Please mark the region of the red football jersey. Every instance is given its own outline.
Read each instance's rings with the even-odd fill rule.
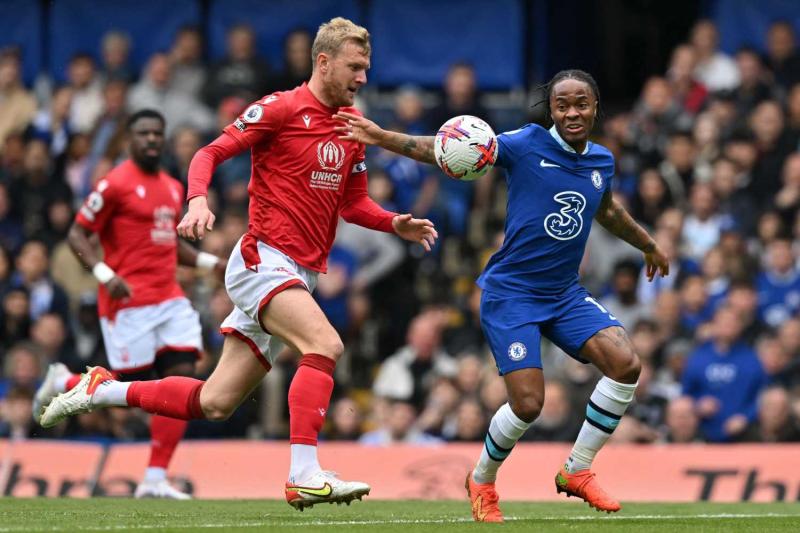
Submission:
[[[129,159],[113,169],[97,183],[95,189],[87,198],[76,216],[76,222],[87,229],[98,234],[104,253],[104,262],[126,281],[132,292],[132,296],[122,300],[112,299],[104,285],[100,285],[98,295],[98,310],[101,317],[113,318],[116,312],[123,308],[155,304],[184,295],[176,280],[177,258],[177,238],[176,227],[182,211],[183,185],[165,173],[147,174]]]
[[[269,95],[250,105],[234,123],[225,128],[224,133],[233,138],[240,150],[252,149],[252,171],[249,186],[249,231],[260,240],[285,253],[301,265],[316,271],[325,272],[328,252],[334,240],[339,215],[375,229],[392,232],[391,220],[394,214],[381,209],[366,196],[366,181],[365,146],[359,143],[341,140],[333,128],[342,124],[331,116],[340,109],[326,106],[304,84],[292,90]],[[205,193],[205,189],[196,183],[205,180],[190,170],[190,197]],[[354,108],[340,108],[345,111],[361,114]]]

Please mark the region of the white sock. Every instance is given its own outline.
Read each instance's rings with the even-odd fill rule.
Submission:
[[[290,444],[291,456],[289,479],[290,483],[303,483],[321,469],[317,456],[317,446],[302,444]]]
[[[486,436],[480,458],[473,471],[472,476],[474,481],[479,484],[492,483],[496,480],[497,471],[509,454],[516,443],[530,426],[531,424],[519,419],[513,412],[510,406],[507,402],[500,407],[491,420],[490,426]]]
[[[159,467],[147,467],[145,473],[144,478],[144,482],[157,482],[161,481],[166,480],[167,476],[166,469]]]
[[[586,417],[570,455],[565,465],[566,470],[571,473],[590,468],[595,456],[612,434],[633,398],[636,384],[626,384],[617,382],[605,376],[599,380],[587,406]]]
[[[67,381],[74,375],[66,372],[56,377],[54,381],[54,387],[58,393],[62,393],[66,391],[66,387]]]
[[[127,406],[127,392],[131,382],[121,382],[113,380],[109,380],[100,384],[95,391],[92,397],[92,405],[97,407],[120,406]]]

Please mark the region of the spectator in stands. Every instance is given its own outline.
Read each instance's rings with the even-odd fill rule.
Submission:
[[[712,167],[711,188],[717,202],[720,215],[731,221],[739,231],[745,234],[751,234],[755,228],[755,217],[758,212],[752,198],[741,188],[739,166],[731,159],[723,155],[715,160]],[[798,188],[798,201],[800,201],[800,188]]]
[[[407,344],[383,362],[373,384],[373,392],[378,396],[407,401],[421,406],[426,394],[437,377],[454,377],[457,372],[457,362],[441,348],[442,317],[439,311],[429,310],[423,312],[413,319],[408,329]]]
[[[764,334],[754,343],[759,359],[770,384],[780,383],[783,374],[788,368],[791,361],[790,356],[778,339],[776,335],[772,334]]]
[[[428,132],[435,132],[447,120],[458,115],[471,115],[479,117],[491,124],[491,119],[487,111],[481,103],[478,91],[475,71],[473,66],[464,62],[458,62],[451,65],[448,70],[444,82],[444,94],[441,102],[428,113]]]
[[[85,366],[81,366],[81,361],[77,360],[68,335],[67,325],[58,314],[46,313],[37,318],[32,325],[30,336],[37,349],[37,351],[47,365],[57,362],[61,362],[67,365],[72,371],[81,372],[85,370]]]
[[[721,148],[720,139],[722,134],[720,126],[715,117],[709,112],[705,112],[698,115],[695,120],[692,130],[692,138],[695,148],[695,170],[696,178],[702,180],[710,179],[712,173],[711,164],[721,155]]]
[[[702,337],[703,332],[697,330],[710,319],[712,314],[708,304],[708,294],[706,285],[701,275],[697,274],[692,274],[685,277],[680,285],[681,307],[681,317],[682,327],[693,336],[699,333]]]
[[[14,133],[7,136],[0,152],[0,182],[10,183],[23,175],[23,165],[26,143],[24,135],[20,133]]]
[[[796,143],[800,143],[800,82],[799,82],[790,88],[787,98],[787,125],[791,142]]]
[[[697,154],[691,135],[687,132],[677,131],[669,135],[665,153],[666,157],[659,165],[658,169],[669,191],[670,196],[674,204],[681,207],[685,205],[690,190],[695,183],[702,180],[696,175],[695,162]]]
[[[796,152],[788,155],[784,161],[781,176],[782,186],[774,197],[774,204],[775,208],[781,215],[785,225],[791,225],[797,217],[800,212],[800,153]]]
[[[42,361],[35,345],[22,341],[12,346],[2,361],[2,379],[0,379],[0,399],[4,398],[11,389],[19,387],[27,389],[36,390],[42,375]]]
[[[171,142],[171,156],[168,166],[169,174],[179,180],[186,186],[187,184],[188,171],[191,160],[197,150],[203,146],[203,139],[200,132],[196,129],[190,126],[184,126],[177,129],[170,140]]]
[[[737,114],[741,116],[748,116],[758,104],[773,97],[775,93],[766,82],[761,57],[755,49],[748,47],[743,47],[736,54],[735,59],[740,75],[740,83],[733,93],[736,100]]]
[[[683,227],[683,240],[686,245],[687,255],[694,260],[700,262],[705,255],[719,240],[723,224],[730,222],[718,212],[718,205],[712,187],[706,183],[695,183],[691,190],[689,202],[690,210]]]
[[[702,108],[708,95],[708,89],[695,78],[695,70],[697,63],[697,56],[694,48],[688,44],[682,44],[673,49],[669,67],[666,74],[666,78],[671,85],[673,97],[684,112],[694,115],[698,113]]]
[[[111,165],[121,157],[126,149],[127,134],[125,125],[128,117],[126,107],[128,88],[127,83],[121,80],[111,80],[104,87],[104,112],[99,118],[92,134],[87,160],[83,172],[73,177],[67,176],[67,180],[71,187],[77,203],[82,203],[83,199],[88,195],[99,176],[98,171],[101,161],[105,160],[106,164]]]
[[[171,85],[178,92],[190,95],[195,100],[200,100],[203,87],[207,78],[207,70],[202,61],[203,45],[203,37],[199,28],[192,26],[185,26],[176,33],[175,39],[168,55],[171,67]]]
[[[664,441],[671,443],[689,443],[701,441],[698,434],[699,419],[695,411],[695,402],[691,397],[685,396],[681,396],[670,401],[666,408],[665,419],[665,430]]]
[[[665,78],[659,77],[651,77],[645,83],[639,100],[634,107],[630,123],[629,142],[636,148],[645,165],[651,166],[659,163],[667,145],[668,136],[671,132],[681,129],[685,129],[685,120],[682,116],[681,109],[675,102],[671,86]]]
[[[22,243],[24,239],[23,226],[18,216],[12,211],[11,200],[8,187],[0,180],[0,246],[4,251],[4,255],[8,255],[11,250],[16,250]]]
[[[45,228],[47,210],[52,203],[58,200],[72,201],[70,188],[59,177],[52,174],[52,163],[48,154],[48,147],[40,140],[31,140],[26,147],[24,162],[24,173],[21,178],[12,182],[9,188],[9,193],[15,215],[23,222],[23,231],[28,238]]]
[[[690,41],[697,55],[697,65],[695,69],[695,74],[698,80],[702,83],[712,92],[727,89],[734,89],[740,84],[740,77],[736,62],[718,49],[718,42],[719,38],[717,28],[713,22],[707,19],[696,22],[691,31]]]
[[[454,433],[450,440],[456,442],[478,442],[483,441],[488,425],[480,402],[471,397],[467,397],[460,402],[456,409],[456,420]]]
[[[571,442],[577,437],[582,421],[575,416],[575,410],[571,404],[569,389],[564,382],[554,379],[550,379],[545,382],[545,390],[544,403],[540,414],[532,426],[521,439],[525,441],[531,441],[542,442],[546,441],[563,442]]]
[[[763,208],[770,204],[772,198],[781,186],[780,179],[783,162],[789,153],[796,148],[792,143],[785,129],[785,122],[783,113],[780,103],[774,100],[765,100],[758,105],[750,116],[749,124],[754,134],[759,156],[753,169],[751,182],[748,190]]]
[[[385,446],[396,444],[429,445],[437,444],[443,441],[419,430],[415,427],[416,409],[412,403],[400,400],[394,400],[391,404],[387,421],[385,426],[363,434],[359,440],[361,444],[369,446]]]
[[[350,325],[350,310],[348,306],[352,285],[352,281],[358,266],[357,257],[347,249],[334,245],[331,249],[328,257],[327,272],[319,275],[314,297],[327,318],[340,335],[345,336]]]
[[[407,85],[398,89],[395,94],[394,111],[391,128],[392,130],[405,132],[412,135],[422,135],[430,132],[427,127],[424,120],[424,115],[425,111],[420,90],[414,86]]]
[[[631,260],[622,260],[615,265],[611,281],[611,293],[600,299],[600,303],[626,327],[631,328],[640,320],[648,316],[649,312],[646,306],[638,300],[637,291],[638,278],[641,269],[639,264]]]
[[[741,322],[737,313],[729,307],[724,306],[716,311],[711,328],[711,340],[700,345],[689,357],[683,375],[683,393],[694,398],[696,411],[701,418],[701,429],[705,438],[712,442],[727,442],[738,439],[756,417],[758,396],[766,381],[766,376],[754,350],[739,340],[741,332]]]
[[[22,83],[21,76],[21,67],[19,53],[13,50],[0,51],[0,153],[2,153],[4,143],[10,133],[24,131],[36,113],[36,101],[32,93],[26,90]]]
[[[438,378],[427,396],[426,402],[416,422],[416,427],[422,431],[437,436],[448,438],[455,434],[456,421],[454,415],[461,396],[459,390],[449,378]],[[503,395],[505,402],[505,391]]]
[[[271,87],[270,91],[285,91],[295,88],[310,79],[312,67],[312,55],[311,51],[312,39],[311,34],[305,29],[299,28],[289,32],[284,41],[284,68],[276,74],[270,83]]]
[[[336,233],[335,245],[351,254],[357,261],[357,266],[351,283],[353,291],[358,292],[365,291],[392,273],[404,259],[404,246],[396,239],[392,238],[389,234],[367,230],[360,226],[340,221]]]
[[[711,311],[715,310],[723,301],[727,297],[730,286],[730,278],[727,271],[727,266],[724,254],[721,247],[717,246],[709,250],[703,258],[701,266],[701,274],[704,280],[708,297],[708,306]]]
[[[128,97],[128,111],[134,112],[145,108],[157,110],[165,116],[167,126],[166,134],[169,138],[180,126],[191,126],[203,132],[209,132],[214,126],[214,118],[211,112],[201,102],[194,100],[190,94],[174,88],[171,84],[171,68],[168,56],[162,53],[157,53],[152,56],[148,62],[142,80],[131,88]]]
[[[766,263],[764,270],[759,276],[757,283],[759,298],[759,314],[762,321],[772,327],[778,327],[788,318],[795,315],[800,309],[800,273],[796,266],[796,260],[792,247],[792,243],[786,239],[775,239],[768,245]]]
[[[800,81],[800,53],[797,49],[794,29],[791,23],[787,21],[776,21],[769,28],[766,41],[767,49],[767,63],[773,74],[777,84],[785,90]]]
[[[357,403],[351,398],[345,397],[336,401],[331,409],[330,428],[325,434],[325,437],[330,440],[349,441],[357,441],[361,435],[362,415],[361,410]]]
[[[266,61],[257,54],[256,47],[256,36],[252,28],[247,25],[236,25],[229,29],[227,35],[227,52],[225,57],[212,66],[203,90],[203,97],[207,105],[215,109],[223,99],[230,96],[241,97],[249,102],[267,93],[269,85],[271,70]]]
[[[12,346],[18,342],[24,341],[29,338],[30,322],[30,301],[28,292],[22,287],[17,287],[11,286],[2,292],[2,308],[0,308],[0,357]]]
[[[657,169],[651,168],[645,168],[639,176],[636,193],[631,203],[631,213],[636,220],[650,228],[654,228],[657,220],[665,209],[673,205],[672,195],[666,184]]]
[[[30,296],[30,303],[29,312],[31,320],[36,320],[45,313],[55,313],[61,316],[65,323],[68,319],[69,308],[67,296],[63,289],[52,281],[49,275],[49,258],[47,248],[41,241],[29,240],[23,245],[15,261],[16,270],[11,280],[12,286],[24,288]]]
[[[24,440],[41,435],[44,431],[34,423],[31,414],[33,395],[33,391],[27,388],[19,387],[13,387],[0,402],[0,438],[15,441]]]
[[[56,89],[47,109],[41,109],[36,113],[30,126],[29,132],[32,137],[43,141],[48,145],[50,154],[54,158],[59,158],[66,152],[73,129],[70,123],[70,112],[72,101],[73,91],[72,87],[66,85]]]
[[[764,332],[766,328],[759,318],[758,307],[759,303],[758,294],[752,282],[742,279],[738,279],[733,281],[730,285],[724,303],[739,314],[742,326],[742,340],[753,346],[755,342]]]
[[[70,125],[76,132],[88,133],[94,128],[97,118],[101,115],[103,108],[102,82],[97,74],[94,60],[89,54],[79,53],[72,57],[68,65],[67,72],[68,83],[73,92],[70,109]]]
[[[131,44],[129,36],[125,33],[117,30],[110,30],[103,37],[101,45],[102,63],[102,76],[105,82],[115,80],[129,83],[133,81],[135,77],[133,70],[129,63],[129,57]]]
[[[783,442],[800,442],[800,425],[791,411],[789,394],[786,389],[776,386],[772,386],[762,391],[758,400],[758,416],[749,429],[744,439],[759,442],[772,443]]]

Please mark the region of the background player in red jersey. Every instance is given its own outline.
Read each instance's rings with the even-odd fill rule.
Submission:
[[[67,416],[97,407],[113,405],[139,406],[152,413],[186,419],[199,418],[222,420],[228,417],[264,376],[284,342],[302,355],[289,391],[291,466],[285,492],[288,503],[299,509],[323,502],[348,502],[369,493],[369,484],[343,481],[320,467],[317,457],[317,437],[325,417],[333,387],[333,370],[344,349],[341,340],[311,295],[319,272],[324,272],[339,216],[350,222],[381,231],[392,232],[429,250],[437,235],[432,222],[385,211],[368,197],[364,144],[339,140],[333,115],[340,110],[358,114],[353,105],[355,94],[365,82],[370,59],[369,33],[346,19],[336,18],[321,26],[312,47],[313,71],[309,82],[291,91],[272,94],[252,104],[221,136],[194,156],[189,173],[189,210],[177,230],[183,237],[200,238],[213,228],[214,216],[207,206],[206,191],[216,165],[250,147],[253,161],[250,185],[249,229],[234,249],[226,273],[226,288],[236,307],[221,325],[226,337],[220,362],[207,382],[174,376],[155,382],[120,383],[109,379],[99,367],[87,374],[75,389],[55,399],[44,413],[41,424],[48,426]]]
[[[79,211],[68,235],[69,243],[81,262],[92,271],[99,282],[98,308],[105,347],[110,367],[119,380],[129,381],[171,376],[191,376],[202,345],[200,319],[176,281],[176,259],[181,264],[224,273],[225,261],[205,252],[198,252],[187,243],[177,238],[176,227],[182,209],[183,185],[159,169],[159,162],[163,151],[165,122],[163,116],[153,110],[142,110],[132,115],[128,122],[131,159],[122,163],[100,180]],[[135,491],[135,496],[186,499],[190,496],[175,489],[167,482],[166,471],[173,454],[186,429],[187,421],[154,414],[151,418],[151,456],[144,478]],[[58,394],[72,389],[81,379],[80,375],[73,374],[60,362],[50,366],[45,380],[35,395],[34,416],[38,421],[44,407]],[[102,262],[90,240],[93,234],[98,234],[104,257]]]

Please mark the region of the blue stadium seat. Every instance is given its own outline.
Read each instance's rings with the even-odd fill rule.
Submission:
[[[268,2],[261,0],[212,0],[210,7],[208,37],[212,60],[224,56],[226,45],[226,31],[233,25],[241,23],[250,24],[256,31],[259,50],[273,67],[279,68],[283,67],[283,42],[286,35],[291,31],[298,28],[308,29],[313,35],[321,23],[337,16],[346,17],[360,24],[358,4],[356,0],[319,0],[309,1],[287,0],[272,0]]]
[[[710,18],[716,23],[720,34],[720,48],[731,55],[744,45],[753,47],[763,52],[765,50],[767,30],[772,23],[778,20],[786,20],[792,23],[796,32],[800,34],[800,3],[796,0],[760,0],[756,2],[749,0],[726,0],[714,2],[710,10],[711,14]]]
[[[40,2],[28,0],[0,0],[0,48],[11,46],[19,47],[22,51],[23,77],[26,84],[30,85],[42,66],[42,11]]]
[[[372,82],[382,85],[397,85],[407,83],[415,83],[426,86],[440,86],[449,65],[464,59],[473,64],[476,70],[481,88],[500,89],[522,84],[524,75],[523,8],[519,0],[452,0],[432,2],[428,0],[374,0],[370,5],[368,28],[373,40]]]
[[[113,28],[127,32],[132,40],[131,58],[133,67],[138,72],[152,53],[166,50],[170,47],[177,29],[185,25],[199,24],[200,18],[199,2],[195,0],[171,0],[164,2],[144,2],[140,0],[72,0],[53,2],[50,20],[50,69],[56,80],[65,79],[65,69],[71,56],[78,52],[88,52],[99,59],[101,41],[104,34]]]

